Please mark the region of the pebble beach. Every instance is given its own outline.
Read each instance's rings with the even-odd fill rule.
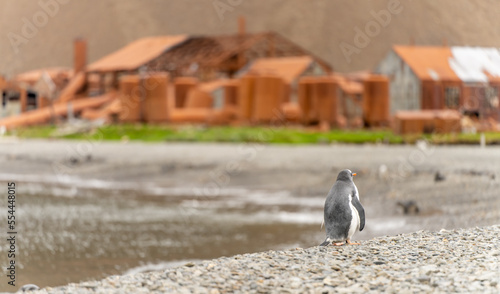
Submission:
[[[281,251],[271,251],[226,257],[194,263],[187,263],[178,267],[160,271],[120,276],[112,276],[100,281],[93,281],[59,287],[42,289],[33,293],[233,293],[428,293],[500,293],[500,225],[491,226],[466,229],[432,231],[420,231],[413,233],[375,238],[356,245],[297,248]]]

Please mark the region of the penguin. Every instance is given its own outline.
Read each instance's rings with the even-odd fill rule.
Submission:
[[[40,289],[37,285],[33,284],[27,284],[23,286],[17,291],[20,292],[28,292],[35,291]]]
[[[325,201],[324,212],[324,222],[326,230],[326,240],[319,246],[325,246],[331,243],[337,246],[341,246],[346,242],[351,245],[359,245],[359,243],[352,243],[351,238],[357,230],[362,231],[365,225],[365,214],[364,209],[360,202],[358,190],[352,179],[356,174],[346,168],[339,173],[336,181],[330,190]]]

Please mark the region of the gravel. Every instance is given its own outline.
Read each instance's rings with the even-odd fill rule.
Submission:
[[[270,251],[259,253],[239,255],[194,263],[187,263],[182,266],[166,270],[122,276],[112,276],[100,281],[93,281],[59,287],[43,289],[35,293],[217,293],[267,293],[271,292],[288,293],[404,293],[427,292],[500,293],[500,225],[452,230],[443,230],[434,232],[426,231],[377,238],[367,241],[362,241],[362,245],[301,248],[282,251]]]

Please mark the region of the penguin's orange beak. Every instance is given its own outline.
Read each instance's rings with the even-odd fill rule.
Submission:
[[[354,176],[355,176],[358,174],[356,173],[351,174]]]

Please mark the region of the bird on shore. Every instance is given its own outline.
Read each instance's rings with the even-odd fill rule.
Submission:
[[[339,173],[336,181],[330,190],[325,201],[324,212],[324,222],[326,230],[326,240],[319,246],[325,246],[331,243],[337,246],[347,243],[351,245],[358,245],[360,244],[351,242],[351,238],[357,230],[362,231],[365,225],[365,214],[364,209],[360,202],[358,190],[352,179],[356,174],[346,168]]]
[[[19,292],[28,292],[35,291],[40,289],[37,285],[33,284],[25,284],[27,285],[23,285],[18,291]]]
[[[416,202],[412,200],[407,200],[409,201],[398,201],[397,204],[399,206],[403,209],[403,213],[406,215],[414,214],[413,215],[420,213],[419,212],[419,208]]]
[[[434,181],[437,182],[443,181],[447,179],[446,178],[440,171],[437,171],[435,174]]]

